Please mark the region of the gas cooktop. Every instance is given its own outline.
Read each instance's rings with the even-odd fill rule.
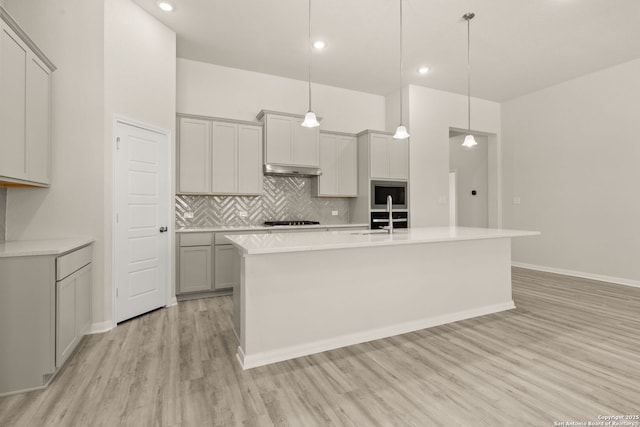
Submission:
[[[285,220],[281,221],[265,221],[264,224],[266,226],[286,226],[307,225],[317,225],[321,224],[317,221],[303,220]]]

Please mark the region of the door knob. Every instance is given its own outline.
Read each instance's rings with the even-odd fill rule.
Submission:
[[[168,231],[168,228],[165,226],[161,227],[160,227],[159,231],[161,232],[159,233],[163,233]]]

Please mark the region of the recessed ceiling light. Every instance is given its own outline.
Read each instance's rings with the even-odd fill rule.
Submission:
[[[422,67],[418,68],[418,73],[422,75],[424,75],[428,73],[429,71],[429,67],[425,66],[420,66]]]
[[[174,4],[171,1],[167,0],[157,0],[156,3],[159,8],[166,12],[170,12],[174,10],[175,8]]]
[[[325,41],[321,40],[315,40],[312,45],[316,49],[324,49],[327,45],[327,43]]]

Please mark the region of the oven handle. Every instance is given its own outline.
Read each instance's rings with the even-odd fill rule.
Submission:
[[[375,223],[380,223],[384,222],[387,223],[388,221],[388,219],[372,219],[372,222]],[[393,222],[405,222],[409,221],[405,218],[400,218],[396,219],[393,219]]]

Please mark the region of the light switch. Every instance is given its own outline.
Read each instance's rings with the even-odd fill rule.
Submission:
[[[333,216],[337,216],[339,214],[337,210],[333,210],[332,212],[331,210],[331,215]]]

